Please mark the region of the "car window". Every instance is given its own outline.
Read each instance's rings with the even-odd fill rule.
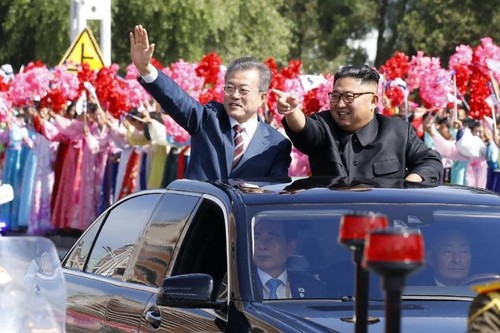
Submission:
[[[434,295],[464,297],[474,296],[470,285],[500,279],[500,258],[495,254],[500,253],[500,244],[497,240],[500,229],[500,215],[493,209],[477,207],[426,205],[410,205],[398,206],[381,204],[377,207],[365,207],[360,204],[336,210],[299,210],[265,211],[255,214],[250,224],[251,246],[250,259],[255,298],[259,299],[278,298],[330,298],[346,300],[353,299],[354,295],[355,270],[351,253],[348,248],[338,243],[338,233],[342,215],[355,211],[370,211],[388,216],[390,226],[401,228],[419,229],[424,237],[426,253],[425,263],[421,269],[408,276],[402,297],[412,297],[416,295]],[[372,299],[383,299],[384,292],[381,288],[381,277],[375,273],[370,273],[369,293]],[[272,278],[284,279],[279,282],[266,284]],[[286,271],[286,276],[279,276]]]
[[[85,263],[93,243],[98,232],[104,219],[104,213],[93,223],[77,241],[72,249],[66,257],[62,265],[66,268],[71,269],[83,271]]]
[[[127,200],[112,208],[109,212],[98,235],[85,268],[86,272],[93,273],[118,278],[122,277],[125,271],[127,264],[134,249],[160,197],[160,193],[149,193],[144,195],[134,196]]]
[[[168,265],[172,256],[173,252],[184,226],[200,199],[198,196],[176,194],[172,193],[166,193],[161,199],[140,242],[140,246],[135,264],[132,268],[128,281],[151,286],[159,287],[164,279]]]
[[[192,273],[204,273],[212,276],[214,283],[214,295],[218,292],[227,270],[226,225],[223,212],[220,206],[211,200],[204,199],[191,222],[187,231],[183,237],[182,245],[176,257],[177,259],[172,269],[171,276],[176,275]]]

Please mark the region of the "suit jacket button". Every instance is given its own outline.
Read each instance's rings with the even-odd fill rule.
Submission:
[[[358,165],[358,161],[354,161],[353,164],[353,166],[357,166]]]

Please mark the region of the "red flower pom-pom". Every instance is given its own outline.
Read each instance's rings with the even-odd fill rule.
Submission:
[[[63,94],[60,89],[52,89],[43,97],[41,98],[40,103],[40,107],[46,107],[51,109],[55,112],[57,113],[61,113],[66,107],[66,102],[67,102],[63,95]]]
[[[36,60],[36,61],[28,63],[28,64],[24,69],[24,70],[22,71],[27,72],[35,68],[41,68],[45,67],[45,64],[40,60]]]
[[[8,83],[6,83],[3,81],[1,75],[0,78],[0,92],[7,92],[9,90],[10,86]]]
[[[488,88],[489,77],[484,74],[479,67],[473,67],[470,79],[470,99],[469,103],[470,109],[469,116],[474,119],[478,120],[482,119],[487,115],[491,115],[491,110],[486,100],[491,94],[489,86]]]
[[[155,58],[151,58],[151,59],[150,63],[159,70],[162,70],[164,68],[162,64],[161,65],[160,61]]]
[[[426,108],[427,109],[433,109],[434,107],[434,105],[430,102],[425,99],[425,98],[420,95],[421,101],[422,106]]]
[[[199,64],[195,69],[195,71],[198,77],[204,77],[204,85],[216,86],[218,81],[219,71],[220,73],[220,67],[222,63],[222,59],[217,55],[219,54],[215,53],[210,53],[204,56]]]
[[[268,66],[271,71],[271,72],[274,76],[278,71],[278,68],[276,63],[274,59],[275,58],[270,58],[265,61],[264,62],[265,65]]]
[[[118,67],[114,65],[101,68],[97,74],[95,84],[96,94],[104,110],[108,110],[115,118],[120,118],[120,116],[131,108],[129,97],[127,84],[124,79],[117,76]]]
[[[199,98],[199,102],[204,105],[205,104],[213,100],[220,102],[222,102],[219,97],[221,95],[219,94],[218,94],[214,88],[210,88],[200,94]]]
[[[391,106],[396,107],[402,104],[404,101],[405,96],[403,91],[400,87],[394,86],[390,86],[385,90],[385,94],[388,98],[390,102]]]
[[[321,107],[321,105],[317,95],[318,91],[318,88],[314,88],[305,93],[303,103],[304,113],[308,115],[310,115],[319,111]]]
[[[78,69],[78,71],[77,76],[80,82],[79,91],[78,96],[80,96],[82,92],[85,92],[86,90],[83,84],[85,82],[89,82],[94,86],[95,86],[95,82],[96,74],[92,69],[91,71],[89,64],[85,63],[83,63]]]
[[[469,85],[469,80],[471,75],[471,71],[468,65],[460,65],[453,68],[455,70],[456,80],[457,90],[463,95],[465,95],[468,89]]]
[[[384,74],[387,80],[394,80],[397,78],[403,78],[407,75],[409,68],[409,60],[408,56],[401,52],[396,51],[392,57],[387,60],[385,64],[380,67],[380,71]]]
[[[291,60],[289,63],[288,67],[284,68],[282,68],[281,73],[285,78],[290,79],[294,78],[300,74],[300,70],[302,66],[302,62],[299,60]]]

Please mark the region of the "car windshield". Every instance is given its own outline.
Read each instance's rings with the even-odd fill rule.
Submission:
[[[330,205],[327,211],[321,208],[302,210],[292,206],[282,210],[263,210],[254,214],[249,226],[251,233],[251,254],[252,278],[256,299],[284,298],[293,299],[323,298],[345,300],[354,300],[355,270],[352,252],[345,246],[338,243],[339,224],[343,215],[355,212],[371,212],[386,215],[391,227],[419,229],[425,241],[425,263],[421,269],[407,276],[402,298],[435,297],[441,299],[448,297],[473,297],[472,285],[500,278],[500,243],[497,238],[500,233],[500,217],[496,211],[487,207],[457,205],[419,204],[378,205],[353,204],[349,207]],[[370,271],[369,299],[383,299],[381,276]]]

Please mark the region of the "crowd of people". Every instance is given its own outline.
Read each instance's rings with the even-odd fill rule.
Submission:
[[[23,105],[5,105],[0,94],[2,155],[0,159],[2,182],[14,186],[14,201],[0,206],[0,220],[8,230],[20,230],[32,235],[48,235],[55,232],[80,234],[112,203],[136,191],[164,187],[177,178],[212,180],[235,178],[307,176],[332,176],[347,179],[398,179],[410,182],[449,183],[489,189],[500,192],[498,99],[487,111],[471,111],[465,100],[442,104],[439,89],[427,90],[427,102],[434,97],[434,104],[417,106],[395,103],[395,85],[388,85],[381,94],[382,73],[370,66],[343,66],[334,75],[323,97],[328,105],[311,111],[312,95],[297,96],[296,91],[272,83],[273,72],[268,65],[250,57],[235,58],[224,70],[219,99],[194,98],[191,92],[155,64],[153,56],[155,45],[149,42],[147,30],[137,25],[130,34],[130,52],[135,71],[135,83],[150,96],[117,114],[90,86],[77,98],[66,101],[64,110],[56,110],[51,103],[29,100]],[[294,240],[281,225],[257,225],[255,262],[257,266],[264,298],[279,298],[294,293],[296,288],[322,292],[319,288],[284,271],[284,262],[294,249]],[[442,255],[436,254],[431,264],[438,268],[434,279],[437,284],[452,284],[467,274],[470,257],[465,241],[457,245],[447,245]],[[462,271],[451,277],[446,276],[446,263],[455,247],[464,255]],[[186,132],[189,139],[181,142],[174,140],[171,130],[174,124]],[[269,242],[275,247],[277,260],[269,260]],[[388,63],[383,70],[386,82],[391,73]],[[426,87],[423,82],[417,89],[425,93]],[[316,89],[313,94],[320,94],[322,89]]]
[[[85,230],[92,221],[113,202],[137,190],[147,188],[159,188],[175,177],[166,171],[166,159],[169,151],[165,125],[159,113],[151,110],[140,111],[136,109],[131,110],[125,119],[116,119],[100,107],[98,102],[89,99],[84,111],[78,112],[75,104],[71,103],[64,114],[57,113],[46,107],[27,107],[16,109],[12,121],[2,132],[0,136],[4,146],[2,164],[2,181],[12,185],[14,189],[14,201],[0,207],[0,217],[9,230],[24,230],[33,235],[44,235],[55,231],[78,232]]]
[[[324,175],[371,179],[404,179],[408,181],[445,182],[500,190],[498,176],[498,146],[500,142],[494,115],[478,121],[460,104],[457,113],[449,107],[394,107],[384,93],[380,93],[382,74],[370,66],[344,66],[324,83],[326,106],[310,113],[310,99],[306,96],[298,96],[293,88],[277,84],[273,77],[279,76],[269,63],[262,63],[250,57],[237,58],[221,71],[217,63],[217,74],[208,67],[205,82],[212,80],[221,91],[220,98],[194,98],[191,90],[179,82],[179,76],[160,68],[153,57],[154,44],[149,43],[146,29],[138,25],[130,35],[133,82],[149,96],[136,103],[126,103],[127,110],[117,113],[104,99],[119,93],[102,90],[113,84],[108,80],[100,83],[100,94],[89,88],[71,100],[65,101],[65,110],[56,110],[53,103],[35,100],[7,105],[0,98],[3,124],[0,137],[3,146],[1,160],[2,182],[11,184],[16,192],[14,201],[0,207],[0,220],[11,230],[26,230],[28,234],[39,235],[62,231],[80,233],[102,212],[114,202],[138,190],[164,187],[176,178],[208,180],[234,178]],[[185,131],[187,140],[175,140],[175,132]],[[89,74],[78,73],[79,80],[89,80]],[[11,95],[23,89],[11,88]],[[213,78],[222,75],[222,84]],[[386,107],[393,109],[387,117]],[[314,92],[319,95],[323,87]]]

